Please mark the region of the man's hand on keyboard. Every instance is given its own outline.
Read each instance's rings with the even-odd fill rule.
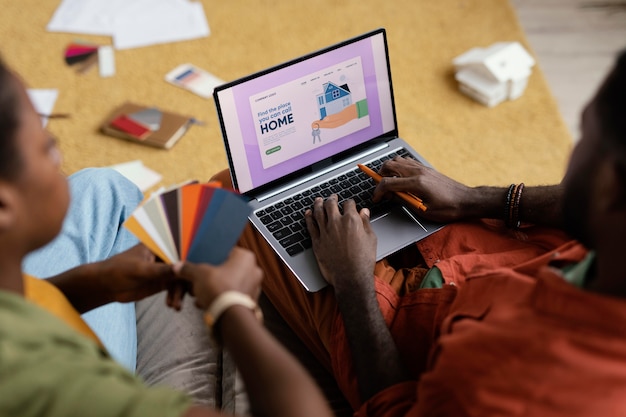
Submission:
[[[373,277],[376,253],[377,239],[370,225],[368,209],[364,209],[359,213],[353,200],[346,200],[343,205],[343,211],[339,211],[337,195],[333,194],[325,200],[319,197],[315,199],[312,210],[307,210],[305,216],[307,227],[311,237],[314,252],[323,276],[338,291],[358,284],[365,285],[373,285]]]
[[[392,192],[399,191],[411,193],[423,200],[428,209],[419,215],[430,220],[441,222],[450,222],[462,219],[466,213],[463,208],[471,199],[471,195],[475,190],[460,183],[415,160],[397,157],[392,160],[385,161],[378,173],[383,177],[374,191],[372,199],[376,201],[390,197]]]

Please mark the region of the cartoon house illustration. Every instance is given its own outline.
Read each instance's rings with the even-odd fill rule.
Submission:
[[[323,120],[327,116],[340,112],[345,108],[352,104],[352,100],[351,93],[347,84],[339,86],[331,82],[323,84],[323,93],[316,96],[318,106],[320,114],[320,120]]]
[[[498,42],[487,48],[473,48],[453,60],[456,72],[455,78],[459,83],[459,90],[484,104],[491,107],[507,99],[512,100],[521,96],[525,89],[535,61],[519,42]]]

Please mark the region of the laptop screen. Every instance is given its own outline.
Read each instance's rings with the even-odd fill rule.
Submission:
[[[396,126],[385,32],[383,28],[217,88],[214,95],[235,188],[243,194],[295,173],[373,139],[396,132]]]

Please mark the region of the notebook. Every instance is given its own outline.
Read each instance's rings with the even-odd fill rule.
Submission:
[[[247,198],[252,209],[249,219],[307,290],[313,292],[326,286],[315,259],[302,214],[317,195],[324,197],[336,192],[342,200],[353,197],[359,207],[369,206],[375,183],[356,168],[358,162],[377,170],[385,160],[396,155],[415,158],[425,164],[429,164],[398,135],[385,28],[381,28],[220,86],[214,90],[214,98],[234,188]],[[443,226],[423,219],[399,202],[387,203],[371,217],[372,227],[378,237],[377,260],[382,258],[433,233]],[[340,191],[347,185],[352,191]]]
[[[193,123],[191,117],[173,112],[128,102],[125,102],[112,111],[100,127],[101,131],[107,135],[159,148],[169,149],[176,144]]]

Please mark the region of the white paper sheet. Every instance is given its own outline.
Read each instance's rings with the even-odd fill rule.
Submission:
[[[114,35],[114,31],[115,21],[118,16],[123,16],[134,2],[126,0],[63,0],[55,12],[47,27],[47,31],[58,32],[112,36]]]
[[[112,36],[114,45],[118,49],[125,49],[199,38],[208,36],[210,31],[203,8],[201,3],[183,0],[63,0],[48,24],[47,30],[53,32],[60,32]]]
[[[137,185],[143,193],[161,181],[162,177],[159,173],[143,165],[142,161],[137,160],[127,162],[114,165],[108,167],[117,171],[124,176]]]
[[[182,1],[157,1],[151,8],[151,13],[133,17],[127,16],[118,20],[114,31],[113,42],[116,49],[127,49],[164,43],[188,40],[209,36],[210,30],[206,20],[203,7],[201,3]]]
[[[35,109],[39,114],[48,115],[52,114],[53,109],[56,101],[58,97],[58,90],[54,89],[27,89],[28,95]],[[48,119],[47,117],[41,117],[41,122],[44,127],[47,125]]]

